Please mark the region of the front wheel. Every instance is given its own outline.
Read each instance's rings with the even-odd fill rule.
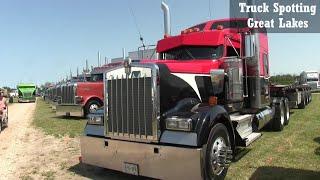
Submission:
[[[102,105],[99,101],[95,100],[90,100],[85,106],[85,115],[92,113],[95,113],[93,112],[98,111],[96,110],[102,106]]]
[[[223,124],[219,123],[218,123],[211,129],[208,140],[207,145],[205,163],[205,168],[206,179],[216,180],[217,179],[224,179],[227,173],[228,167],[231,161],[232,157],[232,153],[230,141],[227,129]]]

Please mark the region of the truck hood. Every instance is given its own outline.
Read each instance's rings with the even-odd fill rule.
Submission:
[[[170,72],[175,73],[179,73],[198,74],[210,74],[210,70],[213,69],[218,69],[220,66],[222,62],[221,60],[142,60],[141,63],[148,63],[165,64],[168,68]]]

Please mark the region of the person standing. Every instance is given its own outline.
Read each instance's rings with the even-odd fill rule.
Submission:
[[[6,121],[8,120],[7,113],[7,100],[4,93],[4,90],[0,89],[0,118],[1,116],[0,122],[1,120],[0,125],[0,133],[1,131],[5,124],[7,127],[8,122]]]

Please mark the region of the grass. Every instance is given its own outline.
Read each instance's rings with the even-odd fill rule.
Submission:
[[[313,94],[313,101],[304,109],[295,109],[291,110],[291,116],[289,125],[285,127],[282,132],[263,131],[263,136],[258,140],[246,148],[240,149],[235,161],[230,166],[226,179],[313,179],[320,179],[320,94]],[[60,137],[66,135],[72,137],[80,135],[83,131],[85,120],[81,119],[77,119],[57,117],[48,104],[43,101],[40,98],[37,102],[37,107],[34,120],[34,125],[43,129],[45,133]],[[61,168],[64,168],[64,164],[60,164]],[[49,179],[53,176],[49,173]]]
[[[285,127],[282,132],[269,132],[263,131],[263,136],[247,148],[241,149],[235,161],[230,166],[226,179],[320,179],[320,99],[320,94],[313,94],[313,101],[304,109],[295,109],[291,110],[291,117],[289,125]]]
[[[55,175],[56,172],[52,171],[47,171],[40,174],[44,177],[45,180],[54,180],[55,178],[54,179]]]
[[[47,134],[52,135],[56,137],[68,136],[73,138],[82,134],[86,123],[86,120],[81,118],[73,117],[62,117],[56,116],[54,111],[51,109],[50,105],[45,102],[41,99],[39,98],[37,101],[35,113],[33,123],[33,125],[40,128]]]

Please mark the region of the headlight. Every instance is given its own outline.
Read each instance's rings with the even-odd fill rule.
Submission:
[[[81,96],[75,96],[75,100],[77,104],[81,104],[79,103],[83,102],[83,97]]]
[[[170,130],[187,131],[191,131],[192,129],[192,119],[188,118],[172,117],[170,117],[165,120],[166,128],[166,129]]]
[[[88,119],[88,124],[95,125],[103,125],[103,116],[89,116]]]

